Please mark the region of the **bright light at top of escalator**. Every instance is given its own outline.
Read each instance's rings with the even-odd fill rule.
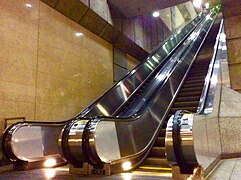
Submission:
[[[193,0],[193,5],[197,8],[201,8],[202,2],[202,0]]]
[[[132,165],[130,161],[125,161],[127,162],[122,163],[122,169],[125,171],[127,171],[131,169],[132,167]]]
[[[155,17],[159,17],[160,15],[161,14],[157,11],[153,12],[152,16]]]
[[[47,159],[44,163],[44,167],[51,167],[55,166],[57,162],[56,161],[55,159],[51,158],[52,159]]]
[[[205,3],[205,8],[208,9],[209,9],[209,3]]]

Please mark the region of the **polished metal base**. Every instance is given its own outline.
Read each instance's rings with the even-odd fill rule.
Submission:
[[[56,168],[44,169],[24,171],[16,171],[10,166],[1,166],[0,169],[0,179],[8,180],[12,180],[12,179],[16,180],[31,179],[31,180],[40,179],[42,180],[47,179],[66,180],[70,180],[75,179],[75,180],[82,179],[80,180],[87,179],[85,180],[90,179],[90,180],[95,179],[106,180],[104,179],[119,180],[121,179],[126,180],[130,180],[128,179],[135,180],[139,179],[152,180],[161,180],[159,179],[166,180],[171,180],[172,178],[171,174],[166,174],[162,176],[160,176],[160,174],[151,173],[153,174],[145,173],[147,174],[141,174],[133,172],[129,173],[122,173],[109,176],[93,175],[87,175],[89,176],[83,175],[77,175],[69,174],[69,167],[67,166]]]

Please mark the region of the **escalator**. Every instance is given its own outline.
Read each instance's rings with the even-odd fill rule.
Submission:
[[[209,69],[209,65],[212,58],[213,49],[218,32],[220,23],[221,21],[219,16],[213,26],[203,45],[201,50],[188,73],[182,86],[172,106],[171,107],[164,124],[163,125],[148,157],[145,162],[139,167],[135,171],[140,172],[138,173],[155,172],[164,174],[167,173],[171,173],[171,169],[166,158],[165,135],[167,123],[170,117],[174,115],[176,111],[181,110],[186,110],[190,112],[195,113],[199,110],[200,99],[205,83],[205,79],[207,75]]]
[[[220,20],[215,13],[210,12],[209,14],[198,17],[194,20],[181,32],[171,37],[166,41],[148,57],[146,61],[142,63],[133,70],[124,78],[98,99],[83,111],[70,120],[58,123],[34,122],[30,122],[18,123],[8,128],[4,134],[3,145],[5,155],[16,164],[27,166],[31,163],[38,167],[48,167],[48,162],[56,161],[51,166],[61,165],[61,163],[70,162],[74,168],[82,168],[87,163],[95,169],[101,170],[108,166],[112,173],[120,172],[132,169],[143,172],[171,172],[165,156],[166,151],[165,144],[165,129],[167,124],[167,120],[178,110],[184,109],[192,112],[196,112],[199,106],[199,102],[212,53],[212,48],[214,44]],[[122,164],[127,162],[131,162],[130,168],[123,169]],[[29,134],[35,135],[29,138]],[[30,140],[36,144],[30,144]],[[28,151],[23,147],[29,147]],[[31,145],[34,146],[31,150]]]
[[[165,155],[165,129],[168,118],[178,110],[183,109],[193,112],[197,111],[204,81],[206,76],[213,49],[220,22],[220,17],[216,18],[216,15],[211,13],[206,18],[193,32],[185,42],[173,53],[168,62],[155,73],[149,76],[150,78],[143,82],[141,87],[115,112],[115,116],[96,116],[87,121],[79,120],[67,125],[63,131],[60,138],[64,156],[74,167],[82,168],[83,162],[87,162],[96,169],[103,169],[107,164],[112,169],[112,173],[120,172],[137,168],[137,171],[154,171],[161,172],[170,171]],[[121,168],[124,163],[129,164],[129,168]],[[106,111],[105,107],[101,106],[102,111]]]
[[[65,138],[59,139],[59,135],[67,131],[71,133],[71,130],[67,128],[74,124],[76,130],[81,127],[85,127],[86,123],[95,117],[98,116],[104,117],[110,115],[115,115],[117,118],[128,110],[132,104],[131,99],[136,103],[136,98],[141,91],[147,87],[150,82],[159,71],[168,62],[169,58],[175,51],[190,35],[200,23],[204,21],[205,14],[200,14],[185,27],[180,31],[174,34],[162,43],[150,54],[148,58],[136,67],[119,82],[83,111],[75,116],[75,117],[66,121],[58,122],[33,122],[27,121],[23,123],[17,123],[8,128],[4,133],[2,143],[3,151],[6,157],[14,163],[16,169],[28,169],[62,165],[62,164],[66,163],[66,159],[72,163],[66,152],[69,151],[68,146],[64,146]],[[82,156],[82,152],[77,150],[72,153],[74,154]],[[113,101],[113,97],[115,97],[115,101]],[[85,157],[83,161],[87,161]],[[77,121],[79,124],[75,125]]]

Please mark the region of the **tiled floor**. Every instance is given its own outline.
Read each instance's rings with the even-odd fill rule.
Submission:
[[[234,159],[228,159],[222,160],[214,170],[207,178],[209,180],[241,180],[241,158],[238,158]]]
[[[47,179],[62,180],[90,180],[94,179],[103,180],[142,180],[158,180],[162,179],[165,180],[169,180],[173,178],[169,177],[165,177],[155,176],[153,174],[145,175],[138,174],[132,173],[122,173],[110,176],[87,176],[89,177],[69,174],[68,170],[69,172],[67,165],[66,167],[62,167],[53,169],[29,170],[31,171],[14,171],[9,167],[0,167],[0,180],[43,180]]]

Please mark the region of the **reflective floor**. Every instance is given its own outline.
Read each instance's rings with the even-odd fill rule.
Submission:
[[[0,166],[0,180],[41,180],[48,179],[65,180],[72,179],[70,180],[89,179],[98,179],[105,180],[103,179],[124,180],[154,180],[159,179],[168,180],[172,179],[170,174],[163,175],[161,176],[157,174],[139,174],[135,172],[133,173],[125,173],[117,174],[110,176],[82,176],[69,174],[68,166],[58,168],[48,169],[35,170],[25,171],[16,171],[12,170],[11,166]],[[206,179],[209,180],[241,180],[241,158],[236,158],[234,159],[228,159],[222,160]]]
[[[140,174],[133,172],[135,173],[125,173],[117,174],[110,176],[87,176],[89,177],[76,175],[69,174],[69,171],[68,166],[58,168],[48,169],[35,170],[25,171],[16,171],[12,170],[11,166],[7,166],[1,167],[0,165],[0,180],[41,180],[48,179],[65,180],[72,179],[70,180],[89,179],[101,179],[126,180],[138,180],[143,179],[150,180],[154,180],[159,179],[168,180],[172,179],[170,174],[165,175],[164,177],[157,174]]]
[[[208,175],[207,180],[240,180],[241,178],[241,158],[236,158],[234,159],[228,159],[222,160],[209,176]]]

